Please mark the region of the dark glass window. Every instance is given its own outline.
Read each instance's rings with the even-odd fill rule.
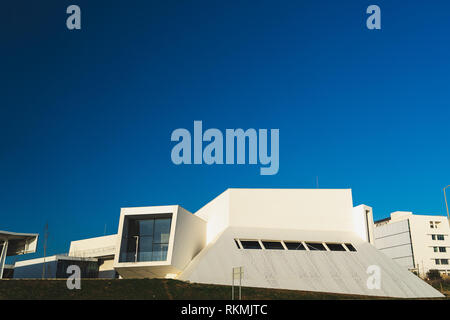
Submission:
[[[441,259],[441,264],[446,265],[448,265],[449,264],[448,259]]]
[[[444,235],[439,234],[438,236],[437,234],[437,240],[444,240]]]
[[[439,247],[439,252],[446,252],[446,247]]]
[[[327,247],[331,250],[329,251],[346,251],[345,248],[341,245],[343,244],[335,243],[326,243]]]
[[[290,242],[284,241],[285,244],[289,251],[290,250],[307,250],[301,242],[294,242],[288,241]]]
[[[326,250],[325,246],[321,243],[307,242],[306,244],[310,251],[326,251]]]
[[[282,242],[276,241],[262,241],[263,245],[265,249],[274,250],[284,250],[284,248],[281,243]]]
[[[80,268],[81,274],[81,278],[98,278],[98,262],[96,261],[62,260],[57,260],[56,265],[56,278],[67,278],[70,274],[67,273],[67,270],[70,265],[76,265]]]
[[[244,240],[240,240],[241,244],[244,249],[262,249],[258,241]]]
[[[354,252],[357,251],[355,247],[351,244],[349,243],[344,244],[346,245],[346,246],[349,250],[350,251]]]
[[[163,261],[167,259],[167,255],[170,231],[171,223],[171,218],[152,218],[148,219],[128,219],[128,229],[124,239],[126,242],[125,247],[125,251],[121,253],[120,262],[130,262],[153,261]]]
[[[235,239],[234,241],[238,249],[240,249],[240,247],[238,241]]]

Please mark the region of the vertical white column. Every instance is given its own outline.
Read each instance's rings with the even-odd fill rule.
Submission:
[[[4,278],[3,277],[4,267],[6,259],[7,252],[8,246],[8,240],[5,240],[3,244],[2,250],[0,254],[0,279]]]

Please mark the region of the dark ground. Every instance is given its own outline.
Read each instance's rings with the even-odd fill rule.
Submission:
[[[41,300],[54,299],[60,300],[75,299],[87,300],[96,299],[131,300],[135,299],[154,300],[186,299],[191,300],[224,300],[231,299],[231,287],[227,286],[200,284],[191,284],[176,280],[156,279],[123,279],[119,280],[87,279],[81,280],[81,290],[68,290],[66,284],[66,280],[13,280],[0,280],[0,300],[7,299],[37,299]],[[242,299],[247,300],[307,300],[312,299],[317,300],[356,299],[381,299],[368,296],[348,295],[299,291],[242,287]],[[450,281],[432,282],[433,286],[440,290],[441,282],[448,298],[450,291]]]

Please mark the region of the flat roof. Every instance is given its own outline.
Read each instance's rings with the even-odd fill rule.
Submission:
[[[26,260],[20,261],[15,262],[15,267],[21,267],[36,264],[44,263],[44,260],[47,264],[49,262],[61,260],[78,261],[91,261],[96,262],[99,260],[96,258],[92,258],[76,257],[64,255],[54,255],[52,256],[44,257]]]
[[[40,234],[24,233],[18,233],[0,230],[0,240],[18,240],[26,238],[33,238],[38,236]]]

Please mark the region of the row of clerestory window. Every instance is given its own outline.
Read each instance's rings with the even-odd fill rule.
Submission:
[[[350,243],[325,242],[324,243],[318,242],[294,241],[282,241],[264,240],[238,239],[234,239],[236,245],[238,249],[249,249],[282,250],[294,250],[317,251],[348,251],[353,252],[357,251],[355,247]]]

